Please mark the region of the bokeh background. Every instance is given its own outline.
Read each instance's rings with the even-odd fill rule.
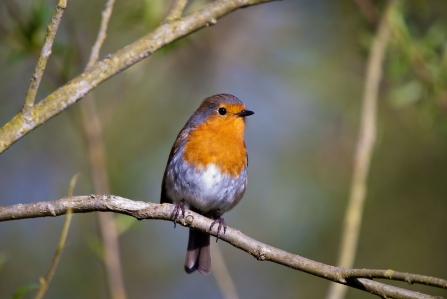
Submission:
[[[103,127],[108,169],[112,194],[143,201],[158,202],[162,176],[170,148],[178,132],[203,99],[211,94],[230,93],[242,99],[256,114],[248,119],[246,138],[250,159],[248,190],[240,204],[224,217],[229,225],[262,242],[328,264],[336,264],[343,217],[347,201],[358,129],[366,61],[376,26],[374,15],[382,12],[384,1],[363,1],[373,5],[370,20],[359,8],[360,1],[296,0],[270,3],[237,11],[219,20],[215,26],[202,30],[167,47],[96,88],[94,94]],[[404,21],[411,45],[393,40],[388,52],[378,111],[378,138],[373,157],[356,267],[396,270],[447,278],[447,104],[443,83],[446,61],[447,1],[407,1],[403,9]],[[24,137],[0,156],[0,206],[60,199],[65,196],[70,179],[76,172],[81,174],[74,194],[91,194],[92,190],[87,152],[78,103]],[[186,275],[182,270],[188,230],[164,221],[138,221],[119,215],[121,255],[125,282],[129,298],[223,298],[213,275]],[[3,0],[0,5],[0,125],[6,123],[21,108],[55,1]],[[3,222],[0,226],[0,298],[11,298],[16,291],[38,281],[47,271],[60,235],[64,217]],[[46,298],[108,298],[96,214],[74,214],[64,253]],[[218,242],[240,298],[323,298],[329,285],[327,281],[268,262],[261,262],[223,242]],[[37,99],[41,99],[82,71],[96,36],[104,1],[69,1]],[[112,53],[142,36],[161,23],[172,2],[159,0],[127,0],[116,2],[102,56]],[[413,45],[437,77],[433,82],[424,81],[412,67]],[[419,291],[446,296],[445,290],[391,283]],[[347,298],[372,298],[366,293],[350,289]],[[187,7],[191,12],[208,2],[197,0]],[[32,291],[23,297],[32,298]]]

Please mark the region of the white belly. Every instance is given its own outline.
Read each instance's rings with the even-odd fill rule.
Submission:
[[[245,167],[239,177],[234,178],[226,174],[222,174],[216,165],[210,163],[207,167],[197,171],[186,163],[179,157],[174,157],[169,166],[166,178],[166,189],[169,197],[176,203],[184,198],[186,204],[200,210],[205,213],[209,211],[219,209],[222,214],[231,209],[240,201],[245,191],[247,180],[247,172]]]

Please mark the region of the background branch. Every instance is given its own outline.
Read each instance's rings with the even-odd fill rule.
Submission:
[[[389,3],[383,15],[379,25],[377,34],[374,40],[368,60],[366,71],[365,86],[362,103],[361,121],[357,146],[354,158],[353,176],[350,190],[350,194],[343,225],[342,237],[337,265],[341,267],[352,268],[355,260],[363,214],[365,200],[367,192],[367,181],[371,160],[376,138],[377,101],[380,82],[382,77],[383,65],[386,49],[390,36],[390,29],[388,18],[391,10],[400,2],[396,0]],[[330,284],[326,299],[339,299],[344,298],[347,289],[339,284]]]
[[[46,97],[35,106],[30,121],[25,121],[23,111],[19,112],[7,123],[0,129],[0,154],[4,151],[19,139],[29,132],[72,105],[82,98],[99,84],[152,54],[156,51],[165,46],[200,29],[216,23],[216,20],[237,9],[249,6],[274,1],[272,0],[221,0],[214,1],[201,9],[190,14],[176,21],[162,24],[150,33],[131,44],[119,50],[114,55],[108,55],[105,59],[94,64],[90,70],[86,71],[75,78]]]
[[[262,243],[243,234],[239,231],[229,227],[226,233],[220,237],[224,241],[248,253],[260,261],[270,261],[332,281],[377,295],[383,298],[412,298],[416,299],[435,298],[441,298],[407,290],[377,282],[363,277],[369,277],[410,281],[414,283],[421,283],[431,286],[447,288],[447,280],[433,277],[397,272],[390,270],[349,269],[327,265],[279,249]],[[140,219],[151,219],[170,220],[170,215],[174,206],[169,204],[157,204],[132,200],[112,195],[92,195],[88,196],[79,196],[67,197],[59,200],[29,204],[21,204],[4,207],[0,207],[0,221],[51,216],[57,216],[65,214],[70,206],[74,213],[101,212],[113,212],[128,215]],[[212,220],[191,211],[187,209],[185,217],[176,221],[183,226],[192,227],[215,236],[217,231],[209,231]]]

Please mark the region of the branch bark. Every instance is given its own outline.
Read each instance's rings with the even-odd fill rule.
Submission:
[[[175,21],[164,23],[142,38],[110,55],[101,61],[94,63],[92,67],[52,93],[35,105],[30,117],[26,119],[23,111],[19,111],[13,118],[0,129],[0,153],[3,152],[19,139],[75,103],[101,83],[154,53],[154,52],[167,45],[198,30],[215,24],[218,19],[237,9],[263,3],[270,2],[275,0],[216,0],[201,9]]]
[[[370,278],[390,279],[414,283],[419,283],[435,287],[447,289],[447,280],[428,276],[398,272],[389,270],[350,269],[331,266],[302,257],[262,243],[243,234],[238,230],[228,227],[226,234],[221,235],[220,239],[248,253],[260,261],[269,261],[317,276],[335,282],[371,293],[384,298],[420,299],[441,298],[388,285],[374,281]],[[21,219],[64,215],[70,207],[73,213],[102,212],[110,212],[119,213],[134,217],[140,220],[149,219],[170,220],[170,216],[174,206],[170,204],[157,204],[132,200],[112,195],[91,195],[87,196],[80,196],[66,197],[60,200],[0,207],[0,222],[5,221]],[[184,218],[176,220],[181,226],[191,227],[215,236],[217,230],[209,231],[212,220],[191,211],[187,210]]]

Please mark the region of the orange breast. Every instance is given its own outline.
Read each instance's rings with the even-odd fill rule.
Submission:
[[[204,168],[209,164],[214,164],[219,167],[223,174],[227,174],[233,177],[237,177],[244,168],[247,162],[244,138],[245,123],[243,119],[238,117],[223,120],[218,118],[213,118],[206,121],[195,128],[190,134],[184,148],[183,160],[193,165],[199,169]]]

